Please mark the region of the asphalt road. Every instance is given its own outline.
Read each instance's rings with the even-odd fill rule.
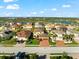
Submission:
[[[60,53],[64,52],[71,53],[79,53],[79,47],[24,47],[26,48],[22,47],[0,47],[0,53],[18,53],[20,50],[20,52],[33,53],[42,54],[40,53],[44,54],[55,53]]]

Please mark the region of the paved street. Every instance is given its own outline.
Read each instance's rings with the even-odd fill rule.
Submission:
[[[0,47],[0,53],[16,53],[20,51],[22,52],[33,53],[39,53],[37,54],[41,53],[43,54],[56,53],[61,53],[65,51],[65,52],[70,53],[79,53],[79,47],[25,47],[25,48],[18,46],[20,47]]]

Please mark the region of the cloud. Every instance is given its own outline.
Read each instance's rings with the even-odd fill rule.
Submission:
[[[30,14],[36,15],[37,13],[38,12],[33,12]]]
[[[67,8],[71,7],[71,5],[67,4],[63,5],[62,6],[62,7]]]
[[[45,13],[43,12],[45,11],[40,11],[41,14]]]
[[[44,11],[47,11],[49,9],[44,9]]]
[[[53,11],[54,11],[58,10],[55,8],[50,9]]]
[[[12,4],[14,5],[7,5],[6,9],[16,9],[16,10],[20,8],[21,7],[17,4]]]
[[[29,14],[25,16],[27,16],[28,17],[32,15]]]
[[[13,2],[18,0],[2,0],[5,2]]]
[[[4,8],[4,6],[0,6],[0,9]]]

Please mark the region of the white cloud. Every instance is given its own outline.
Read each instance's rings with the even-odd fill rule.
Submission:
[[[58,10],[55,8],[50,9],[53,11],[54,11]]]
[[[28,17],[32,15],[29,14],[25,16],[27,16]]]
[[[49,9],[44,9],[46,11]]]
[[[4,8],[4,6],[0,6],[0,10],[2,8]]]
[[[7,5],[6,9],[16,9],[16,10],[20,8],[18,4],[14,4],[12,5]]]
[[[40,11],[41,14],[45,13],[43,12],[45,11]]]
[[[13,2],[18,0],[2,0],[5,2]]]
[[[62,5],[62,7],[67,8],[71,7],[71,5],[67,4],[66,5]]]
[[[36,12],[32,12],[32,14],[36,15],[38,13]]]

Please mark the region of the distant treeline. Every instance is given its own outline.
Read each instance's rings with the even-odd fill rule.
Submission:
[[[56,23],[62,22],[60,23],[67,22],[72,22],[76,23],[75,19],[76,20],[79,20],[78,18],[70,18],[58,17],[0,17],[0,22],[38,22],[36,21],[49,22],[53,23],[58,22]]]

